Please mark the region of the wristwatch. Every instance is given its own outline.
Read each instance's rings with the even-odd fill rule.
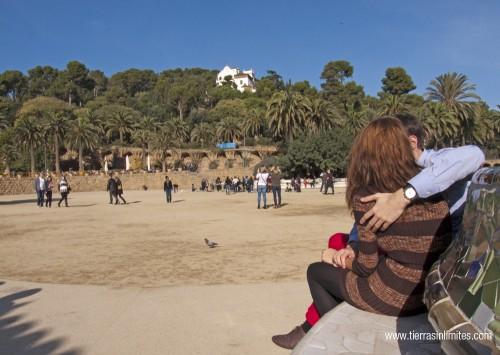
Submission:
[[[416,200],[418,197],[417,193],[415,189],[411,184],[407,184],[403,189],[404,198],[411,202]]]

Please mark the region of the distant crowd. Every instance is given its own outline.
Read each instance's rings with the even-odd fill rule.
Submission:
[[[255,176],[233,177],[226,176],[224,180],[219,177],[212,181],[204,177],[198,188],[193,183],[190,191],[194,192],[198,191],[209,192],[215,191],[219,192],[224,191],[228,195],[240,192],[246,192],[251,193],[257,190],[257,200],[259,210],[262,200],[264,209],[267,209],[267,193],[273,192],[274,208],[281,208],[281,192],[283,176],[280,167],[272,166],[269,170],[265,167],[259,168]],[[55,182],[56,178],[50,173],[41,173],[36,175],[34,183],[38,207],[51,207],[53,191],[57,188],[60,193],[60,198],[58,202],[58,208],[63,202],[68,208],[68,195],[71,190],[68,182],[66,173],[61,176],[59,180]],[[335,178],[329,168],[321,173],[319,178],[313,177],[300,178],[295,177],[286,182],[285,192],[301,192],[302,187],[307,188],[315,188],[320,183],[320,193],[327,194],[330,189],[334,195],[334,184]],[[127,204],[124,196],[124,188],[118,172],[108,173],[109,177],[106,186],[106,190],[109,194],[109,204]],[[163,187],[167,203],[172,203],[172,193],[178,192],[178,186],[166,175]]]

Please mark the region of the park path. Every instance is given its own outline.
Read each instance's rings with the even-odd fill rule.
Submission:
[[[283,354],[287,352],[274,346],[270,340],[272,334],[286,331],[302,319],[304,308],[309,299],[306,282],[271,283],[264,284],[225,285],[150,288],[113,288],[101,286],[47,284],[13,281],[0,278],[0,355],[35,355],[64,354],[68,355],[99,354],[162,354]]]

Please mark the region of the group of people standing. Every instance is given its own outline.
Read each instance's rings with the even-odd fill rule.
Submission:
[[[107,184],[107,191],[109,192],[110,204],[113,204],[113,200],[114,198],[114,203],[115,205],[119,204],[119,202],[118,198],[122,199],[123,204],[127,204],[127,203],[123,196],[123,185],[118,175],[118,173],[111,173],[110,172],[109,177]]]
[[[34,183],[37,196],[37,207],[46,207],[51,208],[52,204],[52,198],[54,187],[54,179],[51,174],[40,173],[36,175]],[[62,175],[57,185],[61,196],[60,200],[58,202],[58,206],[59,208],[64,200],[66,208],[68,206],[68,202],[67,198],[70,191],[70,187],[68,183],[65,175]]]
[[[262,198],[264,204],[263,208],[267,210],[267,192],[272,190],[274,203],[274,208],[278,208],[281,207],[281,180],[283,176],[279,167],[271,167],[270,174],[264,166],[263,168],[259,168],[255,177],[257,184],[257,201],[258,205],[257,208],[260,209],[261,201]]]

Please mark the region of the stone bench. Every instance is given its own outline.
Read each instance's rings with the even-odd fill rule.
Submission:
[[[326,355],[349,354],[378,354],[382,355],[399,354],[441,354],[440,341],[410,340],[405,341],[387,338],[397,332],[408,334],[412,331],[416,333],[434,333],[433,328],[427,320],[426,314],[410,317],[394,317],[374,314],[360,310],[344,302],[321,318],[315,326],[310,330],[293,351],[291,355]]]

